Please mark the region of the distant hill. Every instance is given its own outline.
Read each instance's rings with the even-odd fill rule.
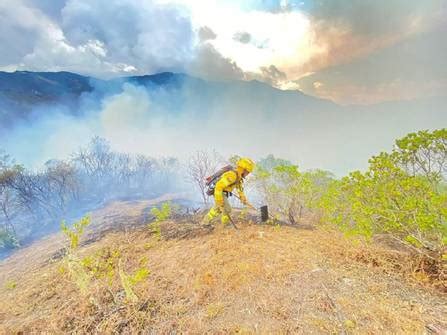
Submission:
[[[102,121],[101,116],[109,101],[109,97],[125,93],[119,100],[119,112],[126,116],[121,127],[131,135],[141,121],[146,126],[152,118],[165,121],[164,126],[173,128],[174,135],[170,134],[169,148],[179,150],[169,154],[176,155],[186,152],[192,148],[208,148],[224,152],[229,148],[241,152],[248,150],[253,155],[266,155],[273,152],[282,157],[301,162],[302,168],[323,168],[341,175],[353,170],[365,168],[369,157],[390,148],[395,139],[417,130],[442,128],[447,125],[447,97],[431,97],[410,101],[392,101],[379,104],[342,106],[331,101],[309,96],[297,90],[282,91],[259,81],[233,81],[217,82],[200,79],[185,74],[166,72],[152,75],[124,77],[105,80],[64,72],[53,73],[25,72],[5,73],[0,71],[0,140],[4,149],[20,161],[35,164],[37,153],[42,151],[41,139],[45,137],[45,148],[49,147],[47,135],[53,132],[52,127],[58,127],[57,131],[70,133],[72,138],[76,137],[67,123],[54,121],[61,115],[73,116],[87,126],[92,119]],[[132,104],[138,105],[140,97],[144,100],[143,108],[147,109],[134,114]],[[31,135],[35,136],[29,146],[14,145],[24,139],[29,142]],[[153,134],[166,131],[158,125],[151,129]],[[126,85],[136,86],[137,90]]]
[[[261,82],[255,81],[245,82],[241,81],[231,82],[211,82],[196,78],[187,75],[168,72],[150,75],[115,78],[110,80],[103,80],[67,72],[40,72],[18,71],[13,73],[0,72],[0,125],[9,125],[18,119],[26,119],[33,109],[43,106],[61,105],[68,108],[73,114],[77,114],[80,99],[84,96],[89,94],[99,98],[106,95],[120,92],[124,83],[147,87],[151,91],[156,91],[161,88],[164,90],[163,101],[157,101],[165,104],[177,107],[189,103],[191,96],[200,97],[200,101],[203,106],[193,106],[204,110],[214,102],[222,100],[222,95],[235,95],[241,102],[254,100],[267,106],[280,106],[285,103],[292,103],[298,106],[333,108],[337,106],[331,102],[309,96],[297,91],[281,91]]]

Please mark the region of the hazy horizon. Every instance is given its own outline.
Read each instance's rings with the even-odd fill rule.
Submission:
[[[19,161],[37,167],[49,158],[65,158],[95,135],[106,138],[115,150],[142,153],[154,156],[174,156],[184,159],[197,150],[215,150],[226,156],[236,154],[259,158],[270,154],[294,161],[305,169],[322,168],[342,176],[352,170],[366,168],[368,159],[381,151],[390,151],[396,139],[414,131],[439,128],[447,126],[447,44],[444,37],[447,31],[447,7],[442,0],[419,2],[397,1],[306,1],[212,0],[205,3],[189,0],[155,0],[151,1],[119,0],[107,1],[65,0],[57,1],[5,0],[0,5],[0,42],[6,47],[0,57],[0,71],[67,71],[100,78],[134,76],[167,71],[186,74],[205,80],[205,87],[182,86],[178,91],[158,89],[125,84],[119,90],[98,95],[83,93],[76,114],[62,104],[31,107],[30,119],[10,127],[2,124],[1,147]],[[280,90],[298,90],[311,97],[333,101],[333,105],[289,97],[292,92],[282,91],[273,93],[251,80],[257,80]]]

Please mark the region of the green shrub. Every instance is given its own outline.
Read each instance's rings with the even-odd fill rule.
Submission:
[[[90,218],[89,216],[85,216],[78,221],[74,223],[71,229],[68,227],[64,221],[62,221],[61,225],[61,229],[65,236],[68,238],[69,242],[69,247],[71,251],[73,251],[77,249],[79,244],[80,238],[84,232],[85,228],[90,224]]]
[[[118,267],[120,280],[121,280],[121,284],[125,292],[126,299],[131,302],[137,302],[139,297],[135,294],[134,289],[135,285],[136,285],[144,280],[148,277],[150,273],[148,269],[143,265],[139,268],[131,275],[126,273],[123,269],[121,260],[120,258]]]
[[[147,260],[144,257],[140,262],[140,267],[134,271],[131,275],[126,273],[121,266],[122,261],[121,254],[119,250],[107,248],[100,250],[93,254],[82,258],[78,257],[79,242],[86,228],[90,223],[90,217],[86,216],[74,224],[71,229],[64,222],[61,224],[62,230],[68,240],[67,254],[63,261],[63,265],[60,269],[62,273],[68,272],[71,278],[83,295],[88,295],[95,302],[95,298],[92,294],[96,291],[92,289],[93,285],[104,285],[110,289],[113,283],[114,278],[119,277],[122,286],[125,292],[127,300],[131,302],[135,302],[139,299],[134,292],[135,285],[144,280],[149,275],[149,271],[146,267]]]
[[[330,173],[320,170],[303,172],[299,171],[297,166],[288,163],[280,164],[281,160],[272,157],[255,171],[255,182],[261,194],[272,209],[289,219],[299,215],[303,208],[317,212],[322,216],[323,222],[333,224],[348,234],[359,235],[370,238],[376,234],[386,234],[427,256],[438,261],[446,258],[447,240],[447,129],[411,133],[396,141],[394,149],[389,153],[382,153],[369,159],[369,168],[366,172],[355,171],[337,181]]]
[[[438,191],[438,189],[428,177],[421,175],[410,175],[399,166],[392,155],[383,153],[370,159],[370,168],[364,173],[356,171],[338,181],[334,181],[326,194],[319,203],[326,221],[333,223],[348,233],[364,235],[369,238],[378,233],[385,233],[427,255],[436,252],[441,257],[447,241],[447,194]]]
[[[64,234],[67,238],[69,244],[67,250],[67,254],[64,259],[64,264],[70,276],[77,286],[82,294],[88,294],[91,280],[91,274],[87,271],[83,265],[81,260],[77,257],[77,250],[79,246],[80,239],[85,229],[90,223],[90,216],[85,216],[78,221],[73,224],[72,228],[68,227],[65,222],[61,222],[61,229]]]
[[[278,216],[288,219],[290,223],[295,223],[302,215],[304,209],[312,210],[318,208],[318,204],[321,198],[326,192],[333,178],[332,174],[326,171],[320,170],[316,170],[301,172],[297,166],[286,161],[269,156],[263,162],[261,166],[257,167],[254,174],[254,182],[258,190],[268,205],[270,210]],[[267,166],[263,169],[262,165]]]
[[[173,210],[173,206],[171,202],[168,201],[163,203],[160,208],[155,207],[151,209],[151,213],[155,216],[155,221],[158,222],[164,221],[170,218],[172,214]]]

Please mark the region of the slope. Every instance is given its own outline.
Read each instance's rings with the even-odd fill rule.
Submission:
[[[298,226],[272,226],[256,224],[252,215],[238,216],[239,231],[229,227],[201,228],[196,224],[201,214],[185,215],[160,223],[157,229],[150,229],[143,223],[151,219],[147,214],[148,205],[143,202],[133,203],[115,203],[92,215],[93,225],[110,220],[121,223],[116,228],[93,238],[88,233],[77,255],[79,259],[90,260],[84,266],[96,271],[89,283],[87,290],[82,293],[66,270],[60,243],[48,244],[43,241],[20,252],[0,265],[0,333],[83,333],[112,334],[156,333],[221,334],[281,333],[316,334],[324,333],[369,334],[385,333],[402,334],[441,333],[446,326],[447,302],[440,292],[404,277],[387,258],[391,252],[378,245],[366,245],[346,238],[336,232],[306,223]],[[126,287],[120,277],[123,273],[134,274],[143,268],[149,270],[149,275]],[[139,299],[133,301],[127,297],[126,291],[130,286]],[[141,217],[136,225],[125,225]],[[32,254],[41,256],[31,260]]]

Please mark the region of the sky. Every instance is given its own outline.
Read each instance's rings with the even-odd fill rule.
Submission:
[[[334,101],[340,104],[372,104],[393,100],[410,100],[447,95],[447,0],[410,1],[406,0],[307,0],[300,1],[277,0],[95,0],[0,0],[0,71],[30,70],[35,71],[68,71],[105,78],[127,75],[151,74],[163,71],[183,72],[209,80],[259,80],[281,89],[298,89],[305,93]]]

